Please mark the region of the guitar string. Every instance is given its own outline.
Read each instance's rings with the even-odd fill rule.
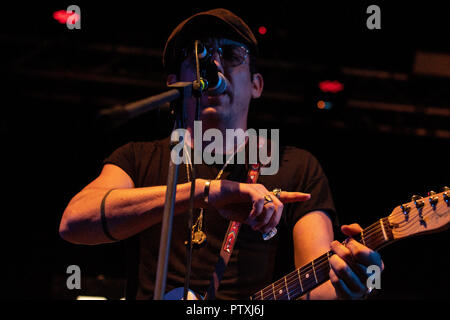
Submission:
[[[275,292],[279,292],[279,288],[280,289],[287,286],[279,281],[275,282],[273,285],[269,286],[253,295],[254,299],[260,299],[261,295],[263,300],[270,300],[274,298],[286,298],[291,299],[291,296],[296,297],[305,293],[310,290],[315,286],[327,280],[329,271],[329,266],[328,259],[324,259],[326,260],[317,264],[316,276],[319,280],[316,282],[313,277],[309,278],[303,278],[302,282],[298,275],[294,275],[295,271],[285,277],[290,279],[288,283],[286,279],[288,290],[291,285],[295,285],[294,289],[289,291],[284,290],[282,294],[276,295]],[[296,283],[300,283],[300,280],[303,285],[308,287],[308,290],[302,290],[300,286]],[[306,272],[300,271],[300,277]],[[274,284],[278,282],[280,282],[276,287]],[[312,283],[312,288],[309,288],[311,285]],[[322,279],[323,276],[326,279]],[[383,241],[379,242],[382,243]]]
[[[290,294],[284,290],[282,291],[287,293],[282,295],[285,296],[288,294],[288,299],[292,292],[295,296],[296,292],[292,291],[289,291],[289,285],[302,280],[297,280],[298,276],[299,275],[295,276],[294,273],[298,273],[298,270],[300,269],[300,278],[302,273],[307,274],[313,268],[311,262],[304,271],[302,267],[296,270],[290,273],[283,278],[275,282],[271,285],[263,289],[252,295],[252,297],[258,298],[258,295],[264,297],[264,291],[279,291],[282,287],[286,287]],[[374,232],[379,233],[377,229],[381,229],[381,222],[385,228],[384,222],[389,223],[386,218],[382,218],[364,230],[363,231],[365,241],[368,242],[371,240],[377,240],[377,238],[373,239],[370,239],[370,235],[373,235]],[[324,255],[314,260],[315,269],[316,277],[318,272],[320,278],[320,272],[326,271],[329,272],[329,262],[326,269],[323,269],[324,263],[325,261],[328,262],[328,255]],[[399,223],[404,222],[409,226],[405,230],[414,225],[413,223],[417,220],[418,216],[416,215],[407,221],[404,220]],[[394,210],[389,217],[396,218],[399,216],[404,216],[403,212]],[[430,210],[427,206],[422,209],[422,216],[424,220],[428,214]],[[383,236],[378,242],[372,244],[371,246],[375,247],[382,244],[386,241]],[[269,293],[267,297],[274,296],[276,295],[273,293]],[[288,277],[292,278],[288,282],[287,279]],[[301,293],[301,288],[299,288]],[[276,283],[280,283],[276,285]]]
[[[292,272],[283,278],[278,280],[272,284],[254,294],[253,296],[258,296],[258,293],[263,292],[263,299],[265,290],[269,295],[269,296],[274,294],[268,291],[274,291],[278,292],[282,287],[289,287],[294,283],[298,282],[298,276],[293,273],[298,274],[298,270],[300,269],[300,275],[310,273],[313,268],[312,263],[309,264]],[[328,256],[329,255],[325,254],[320,257],[314,260],[314,270],[316,274],[322,272],[323,266],[328,264]],[[384,239],[380,239],[377,244],[373,243],[375,246],[384,242]],[[378,239],[371,239],[370,237],[366,239],[367,242],[376,240]],[[328,253],[334,254],[330,250]],[[378,229],[382,229],[379,226]],[[371,235],[374,231],[372,230]],[[311,281],[313,278],[311,276]],[[286,282],[284,279],[286,278]],[[368,230],[369,228],[365,229]],[[306,280],[307,278],[303,279]]]
[[[299,282],[298,275],[293,275],[294,273],[298,274],[298,270],[300,269],[300,275],[308,273],[312,270],[312,263],[310,263],[306,269],[302,269],[307,266],[305,266],[296,270],[287,275],[283,278],[270,285],[251,296],[257,298],[262,295],[263,299],[267,299],[271,296],[276,298],[275,293],[269,292],[269,290],[277,292],[283,287],[287,287],[287,291],[291,285],[296,282]],[[375,247],[382,244],[386,241],[384,237],[379,239],[370,239],[370,235],[379,230],[373,229],[374,226],[381,230],[380,220],[363,230],[365,237],[364,238],[367,243],[370,241],[378,241],[371,244],[371,246]],[[314,260],[316,278],[320,278],[321,274],[320,273],[325,271],[329,272],[329,264],[326,269],[323,269],[324,262],[328,260],[328,256],[322,255],[322,256]],[[288,297],[288,300],[292,294],[295,296],[298,292],[303,293],[301,289],[297,284],[295,289],[278,296],[278,298]],[[414,217],[407,221],[401,221],[406,223],[410,226],[413,226],[418,217],[416,214]],[[399,216],[403,216],[403,211],[397,212],[394,210],[389,217],[396,218]],[[429,208],[422,208],[422,217],[425,219],[429,212]],[[381,222],[385,228],[385,222],[389,223],[384,217]],[[264,291],[267,291],[268,295],[264,298]],[[312,286],[317,285],[315,281]],[[319,283],[323,282],[321,278]],[[316,277],[318,273],[320,277]],[[307,281],[312,281],[312,276],[310,280]],[[290,278],[289,282],[286,280]],[[405,229],[406,231],[409,227]],[[302,279],[306,280],[306,278]]]
[[[315,272],[316,276],[314,277],[307,278],[302,276],[309,273],[301,270],[299,275],[295,275],[291,274],[289,277],[289,281],[287,285],[287,289],[289,292],[283,290],[281,294],[277,295],[267,291],[268,295],[263,294],[263,297],[268,298],[272,297],[279,298],[290,298],[291,295],[295,297],[299,294],[302,294],[308,291],[313,287],[320,284],[328,279],[330,267],[329,264],[328,259],[324,259],[326,260],[316,264]],[[285,286],[280,283],[271,291],[279,292],[280,289]],[[294,284],[294,290],[289,288]],[[298,285],[301,281],[303,288]],[[305,286],[308,290],[303,290]]]
[[[309,282],[306,282],[307,290],[303,291],[300,287],[294,287],[294,290],[291,290],[290,294],[288,295],[292,295],[294,298],[302,295],[307,292],[311,290],[315,287],[329,279],[329,273],[330,267],[329,263],[323,263],[319,268],[318,277],[318,281],[319,279],[321,280],[316,283],[311,281],[313,280],[309,280]],[[285,295],[281,298],[285,298],[286,295]],[[305,283],[304,279],[303,277],[303,283]]]
[[[288,289],[294,282],[298,282],[298,270],[301,269],[300,274],[306,274],[312,271],[312,263],[307,265],[292,272],[285,277],[286,281],[283,278],[275,282],[274,282],[273,286],[271,285],[257,292],[252,296],[261,296],[261,291],[269,293],[269,296],[273,294],[268,291],[274,291],[276,286],[276,291],[282,288],[287,286]],[[381,233],[378,230],[376,238],[371,237],[376,230],[373,230],[374,226],[379,230],[381,228],[379,220],[371,226],[365,229],[366,236],[365,240],[368,245],[370,241],[371,242],[369,246],[375,247],[385,242],[384,237],[381,237]],[[323,262],[328,262],[328,256],[325,254],[320,257],[314,260],[316,275],[317,276],[318,273],[320,278],[321,274],[323,271]],[[309,279],[305,278],[303,280],[310,281]],[[290,279],[288,284],[287,279]],[[311,282],[313,278],[311,276]],[[383,223],[387,221],[383,221]]]
[[[314,267],[313,271],[315,271],[316,277],[314,278],[318,279],[323,277],[323,272],[326,271],[325,277],[328,277],[329,269],[328,257],[326,254],[314,260]],[[368,237],[366,241],[369,246],[374,247],[384,243],[385,241],[384,237],[381,237],[381,233],[378,233],[377,237],[373,238],[374,237]],[[298,279],[298,271],[290,274],[286,276],[286,279],[289,279],[289,283],[287,286],[288,290],[293,283],[297,283],[301,280]],[[300,278],[302,275],[310,273],[312,268],[312,263],[311,266],[301,268],[300,274]],[[314,281],[313,285],[317,284],[313,278],[303,278],[303,282],[306,282],[307,286],[309,281]],[[277,283],[277,292],[283,285],[280,280],[275,283]],[[326,270],[322,267],[326,266]],[[323,282],[322,280],[316,282]],[[288,294],[291,295],[292,291]],[[293,274],[296,273],[296,275]]]
[[[420,219],[418,215],[414,215],[412,218],[407,221],[400,221],[407,223],[406,228],[402,228],[405,230],[403,231],[407,231],[414,226],[418,219]],[[422,219],[426,219],[426,218],[430,213],[431,212],[435,210],[433,207],[433,209],[426,207],[422,209]],[[320,264],[317,268],[316,275],[319,274],[318,278],[319,277],[324,276],[320,273],[324,271],[330,272],[329,271],[329,267],[328,265],[325,271]],[[393,218],[397,218],[398,216],[402,217],[404,212],[400,211],[395,212],[395,210],[391,213],[390,217]],[[375,247],[379,245],[382,245],[385,241],[384,237],[383,236],[376,244],[374,243],[371,245]],[[287,297],[289,300],[291,295],[297,295],[298,292],[292,290],[288,293]],[[386,219],[382,219],[383,227],[385,222],[387,222],[390,226],[390,222]],[[286,294],[282,295],[284,296],[278,296],[278,298],[286,298]],[[304,293],[300,290],[299,294],[303,294]],[[326,280],[321,279],[320,283]],[[313,283],[313,286],[317,285],[317,283]],[[291,273],[291,279],[294,273]],[[289,291],[289,286],[288,284],[287,288]],[[272,296],[276,298],[276,297],[277,296],[273,295]],[[325,277],[327,277],[327,274],[325,274]],[[269,298],[271,294],[270,292],[269,296]],[[375,241],[378,239],[374,239]],[[319,261],[319,259],[316,260]],[[287,283],[287,281],[284,282]],[[298,286],[295,287],[298,288]],[[365,239],[368,240],[370,239]],[[290,275],[286,276],[287,277]],[[278,285],[277,288],[278,290]]]
[[[286,284],[284,280],[284,278],[282,278],[271,285],[259,291],[259,292],[266,289],[267,290],[274,290],[276,285],[276,291],[277,291],[282,288],[280,287],[286,286]],[[328,256],[329,255],[325,254],[315,259],[314,262],[315,268],[313,269],[320,268],[322,263],[326,261],[327,263],[328,261]],[[312,271],[312,263],[309,263],[309,264],[301,268],[299,268],[301,273],[306,274]],[[297,282],[297,276],[293,275],[293,273],[298,273],[298,271],[296,270],[290,274],[285,277],[286,281],[290,275],[290,277],[288,286],[293,283],[292,282],[292,278],[295,277],[295,282]],[[370,236],[365,240],[368,242],[373,240],[369,238],[373,233],[373,231],[369,232],[366,233]],[[378,224],[377,228],[380,229],[379,224],[380,223],[376,223]],[[370,228],[366,228],[367,231]],[[374,227],[373,225],[372,228]]]

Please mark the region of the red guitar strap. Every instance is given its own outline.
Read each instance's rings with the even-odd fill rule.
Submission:
[[[204,300],[212,300],[216,298],[216,294],[221,280],[226,267],[229,261],[240,229],[241,223],[236,221],[231,221],[222,244],[219,259],[215,267],[211,281],[206,294],[205,295]],[[251,165],[247,175],[247,183],[256,183],[258,179],[260,171],[260,163]]]

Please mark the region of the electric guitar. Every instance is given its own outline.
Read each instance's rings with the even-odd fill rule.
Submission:
[[[450,227],[450,191],[449,187],[444,187],[444,191],[438,194],[430,190],[428,197],[413,196],[411,202],[397,206],[388,217],[381,218],[365,229],[359,234],[351,237],[373,250],[378,250],[396,241],[414,236],[443,231]],[[329,259],[334,253],[329,251],[309,263],[295,270],[261,290],[251,296],[249,300],[290,300],[297,299],[329,279]],[[168,300],[177,300],[183,298],[184,288],[176,288],[166,294],[164,298]],[[189,289],[188,299],[193,300],[203,299]]]

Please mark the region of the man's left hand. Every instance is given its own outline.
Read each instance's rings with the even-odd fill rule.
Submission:
[[[331,256],[329,260],[330,264],[330,280],[335,289],[338,299],[360,299],[367,295],[369,290],[366,284],[368,276],[367,271],[367,267],[371,265],[378,265],[382,271],[384,269],[384,265],[380,255],[376,252],[353,239],[349,238],[344,245],[336,241],[331,242],[331,249],[335,254]],[[344,234],[348,236],[356,235],[363,230],[358,224],[353,224],[349,225],[343,225],[341,229]]]

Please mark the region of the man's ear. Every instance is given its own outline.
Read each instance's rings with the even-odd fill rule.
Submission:
[[[263,91],[264,83],[263,76],[259,73],[255,73],[252,77],[252,98],[259,98],[261,95]]]
[[[169,74],[167,77],[166,81],[166,85],[169,85],[177,82],[177,76],[174,74]]]

